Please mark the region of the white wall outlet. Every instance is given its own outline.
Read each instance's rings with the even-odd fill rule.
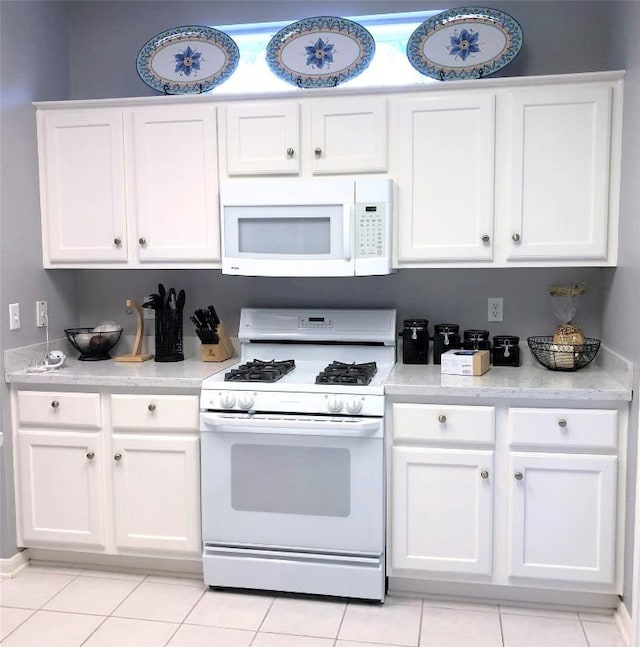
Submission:
[[[48,325],[48,303],[45,299],[44,301],[36,301],[36,327],[44,327]]]
[[[488,322],[503,322],[503,298],[488,298]]]
[[[144,320],[151,320],[155,319],[155,311],[154,309],[142,307],[143,319]],[[141,304],[147,301],[149,298],[148,296],[144,296],[140,302]]]
[[[19,303],[12,303],[14,304],[9,304],[10,330],[15,330],[20,329],[21,325],[20,316],[20,307]]]

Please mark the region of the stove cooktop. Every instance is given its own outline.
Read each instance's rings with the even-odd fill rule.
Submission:
[[[357,364],[334,361],[318,374],[315,380],[315,384],[368,385],[377,371],[377,367],[376,362],[370,362]]]
[[[224,381],[243,382],[263,382],[272,383],[277,381],[295,368],[295,360],[274,360],[266,361],[255,359],[230,370],[224,376]]]

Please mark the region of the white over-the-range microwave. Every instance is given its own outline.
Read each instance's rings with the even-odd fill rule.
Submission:
[[[391,248],[393,182],[386,178],[362,178],[306,179],[234,179],[221,183],[220,195],[222,224],[222,272],[226,274],[255,276],[314,277],[383,275],[391,273]]]

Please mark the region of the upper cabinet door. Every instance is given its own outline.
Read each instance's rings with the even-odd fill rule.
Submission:
[[[611,131],[612,87],[603,85],[516,89],[510,93],[511,133],[508,144],[510,161],[504,187],[510,194],[509,214],[511,229],[506,235],[507,259],[595,260],[607,258],[608,239],[609,173]]]
[[[270,102],[243,103],[225,106],[221,129],[222,149],[221,159],[226,159],[226,172],[228,176],[263,174],[298,174],[300,170],[300,156],[299,107],[296,101],[274,101]]]
[[[124,132],[122,110],[101,108],[82,110],[40,111],[38,115],[40,178],[44,267],[50,267],[60,263],[125,262],[127,257],[124,163]]]
[[[387,120],[386,99],[382,97],[363,98],[359,97],[344,97],[339,101],[332,99],[317,100],[310,103],[311,135],[311,154],[312,174],[364,173],[369,172],[385,172],[387,168]]]
[[[401,100],[398,106],[398,260],[400,265],[433,261],[491,260],[493,256],[495,122],[495,96],[484,92]]]
[[[133,172],[129,188],[135,199],[136,238],[137,256],[140,261],[218,261],[220,256],[216,120],[214,106],[199,104],[141,108],[133,108]]]

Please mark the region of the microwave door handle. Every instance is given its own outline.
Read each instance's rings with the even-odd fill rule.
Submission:
[[[353,224],[353,206],[349,205],[344,205],[343,212],[343,241],[344,257],[346,261],[351,261],[352,257],[352,247],[351,243]]]

